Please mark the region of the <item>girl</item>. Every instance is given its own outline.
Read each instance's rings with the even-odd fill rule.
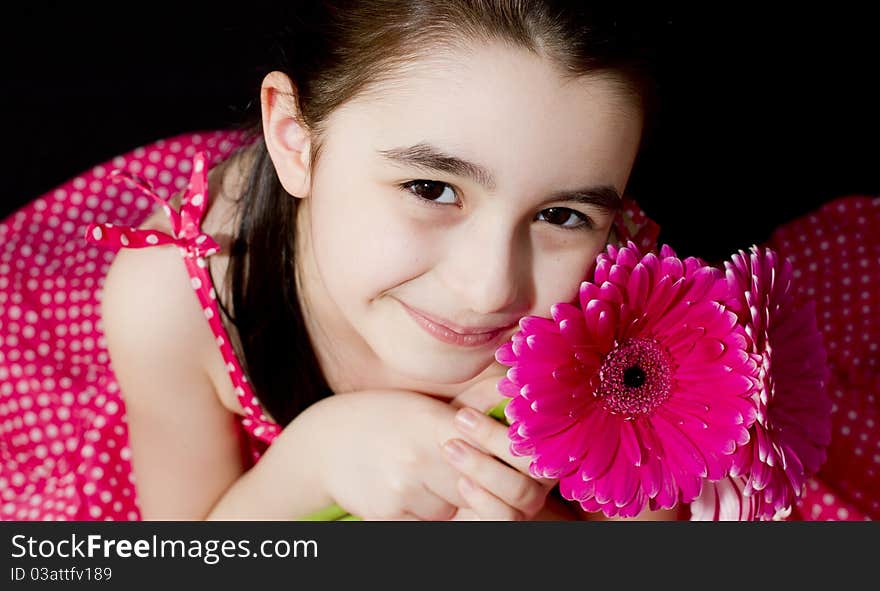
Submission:
[[[623,237],[656,238],[656,228],[621,201],[651,114],[650,56],[643,30],[619,16],[552,1],[325,2],[295,10],[282,46],[291,63],[266,75],[260,90],[260,120],[245,131],[186,135],[161,141],[101,165],[11,215],[0,228],[6,251],[0,267],[3,344],[0,370],[3,443],[0,515],[8,519],[296,519],[333,503],[367,519],[542,519],[581,517],[549,493],[555,483],[529,478],[526,461],[508,454],[506,429],[481,415],[500,398],[493,386],[506,370],[492,356],[523,315],[545,315],[551,303],[573,300],[581,279],[607,241]],[[108,178],[113,168],[146,178],[142,181]],[[673,518],[670,511],[644,517]]]
[[[367,519],[519,519],[563,515],[547,498],[554,483],[528,477],[527,462],[508,453],[505,428],[480,414],[500,399],[493,386],[507,369],[494,361],[494,350],[515,331],[518,319],[574,297],[581,278],[609,238],[643,134],[650,97],[648,53],[636,42],[644,36],[621,17],[558,2],[375,1],[321,2],[294,12],[283,47],[293,63],[266,75],[260,91],[261,119],[248,133],[182,136],[113,160],[12,215],[3,226],[8,252],[15,247],[20,257],[4,270],[4,447],[2,515],[14,519],[295,519],[335,502]],[[107,176],[113,167],[137,175],[119,185]],[[150,214],[152,198],[163,204]]]

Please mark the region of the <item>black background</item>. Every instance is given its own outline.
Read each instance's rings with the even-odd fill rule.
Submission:
[[[660,237],[683,253],[714,259],[767,238],[773,228],[839,196],[880,193],[880,177],[876,173],[880,124],[876,22],[866,8],[851,12],[839,4],[807,10],[740,6],[710,12],[669,10],[669,38],[661,64],[662,111],[659,131],[638,162],[629,190],[664,230]],[[234,125],[258,96],[259,83],[272,57],[266,35],[278,23],[270,10],[258,4],[191,6],[148,3],[98,10],[71,3],[32,2],[3,16],[1,46],[4,180],[0,195],[1,216],[81,171],[139,145],[182,132]]]

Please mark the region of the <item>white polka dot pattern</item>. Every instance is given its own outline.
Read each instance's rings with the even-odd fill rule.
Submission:
[[[659,225],[649,218],[636,202],[624,195],[622,208],[616,214],[613,226],[613,234],[619,244],[624,245],[630,240],[645,252],[650,251],[657,251],[658,247],[657,242],[660,230]]]
[[[124,404],[109,361],[99,313],[103,279],[119,247],[139,248],[172,243],[184,246],[184,260],[203,308],[214,312],[210,321],[225,359],[237,369],[230,376],[250,419],[243,426],[254,438],[254,427],[262,424],[261,437],[250,442],[256,460],[279,428],[264,417],[226,337],[215,300],[210,297],[211,283],[203,259],[220,249],[216,242],[198,229],[208,199],[204,174],[187,179],[195,157],[203,174],[209,166],[201,152],[212,152],[214,165],[243,143],[239,132],[220,131],[183,135],[138,148],[99,165],[26,204],[0,221],[0,520],[140,520],[128,439]],[[167,207],[176,235],[137,229],[157,201],[162,202],[190,182],[188,195],[201,194],[178,213]]]
[[[205,152],[213,153],[212,163],[219,162],[242,143],[235,131],[187,134],[139,148],[97,166],[29,203],[0,221],[0,520],[140,520],[123,401],[108,358],[99,313],[103,279],[118,248],[139,248],[172,244],[179,248],[193,287],[221,351],[245,416],[242,420],[255,462],[281,429],[263,413],[225,333],[206,261],[220,246],[199,228],[208,201]],[[817,303],[817,317],[833,370],[831,382],[834,431],[827,462],[807,486],[790,519],[821,520],[875,520],[880,514],[880,443],[876,397],[880,387],[877,350],[880,339],[880,198],[851,197],[831,202],[813,214],[780,227],[767,245],[792,261],[799,291]],[[618,240],[631,239],[647,250],[655,245],[659,228],[630,200],[614,224]],[[151,212],[150,203],[159,203],[172,222],[173,235],[136,229]],[[167,197],[186,187],[186,199],[179,213],[166,205]]]
[[[825,342],[832,371],[829,389],[832,401],[832,438],[826,462],[815,477],[809,481],[792,519],[825,520],[873,520],[880,517],[880,439],[877,397],[880,392],[880,357],[876,354],[880,341],[880,243],[880,198],[850,196],[832,201],[810,214],[778,228],[767,244],[793,263],[796,288],[802,298],[815,300],[817,321]]]

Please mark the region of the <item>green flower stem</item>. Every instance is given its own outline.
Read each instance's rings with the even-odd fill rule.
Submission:
[[[337,504],[335,504],[315,512],[299,520],[304,521],[362,521],[362,519],[349,514]],[[506,407],[511,399],[504,399],[486,413],[489,416],[501,422],[508,424],[504,412]]]
[[[488,415],[502,423],[507,424],[507,420],[505,414],[505,410],[510,400],[509,398],[505,398],[494,407],[487,412]]]
[[[339,521],[361,521],[363,520],[359,517],[347,514],[346,515],[336,520]]]
[[[346,511],[334,503],[333,505],[326,507],[306,516],[306,517],[299,519],[305,521],[332,521],[341,519],[348,515]]]

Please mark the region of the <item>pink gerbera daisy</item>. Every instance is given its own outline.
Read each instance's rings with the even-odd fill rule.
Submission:
[[[700,494],[703,479],[718,480],[726,476],[738,445],[746,445],[756,410],[751,396],[756,386],[757,365],[747,351],[749,343],[735,315],[719,303],[727,293],[723,273],[691,257],[682,262],[668,246],[643,256],[632,242],[620,249],[610,246],[597,260],[593,281],[581,283],[578,306],[562,302],[551,307],[552,319],[531,316],[523,318],[511,340],[496,351],[496,360],[510,367],[498,390],[512,398],[505,409],[513,454],[532,456],[530,470],[536,477],[559,478],[562,496],[579,502],[586,511],[602,511],[608,516],[635,516],[648,506],[652,509],[672,508],[679,502],[689,502]]]
[[[785,515],[802,492],[806,479],[817,471],[824,462],[831,435],[831,401],[825,390],[829,377],[825,351],[817,325],[812,301],[797,307],[791,288],[792,268],[787,260],[781,261],[774,251],[753,246],[748,254],[741,251],[725,264],[730,296],[729,305],[739,316],[753,345],[752,352],[759,357],[759,387],[756,391],[757,419],[752,428],[751,442],[737,452],[730,474],[742,478],[742,485],[711,492],[716,497],[741,494],[753,498],[757,519],[770,519]],[[701,501],[691,508],[695,518],[707,518],[701,513],[709,507]],[[732,507],[735,501],[722,499],[722,503]]]

